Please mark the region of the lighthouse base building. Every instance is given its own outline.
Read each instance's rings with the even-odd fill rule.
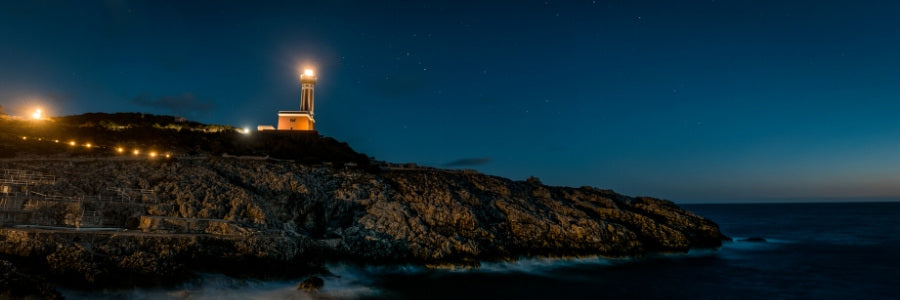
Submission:
[[[315,121],[309,113],[304,111],[278,111],[278,119],[277,130],[293,130],[310,131],[315,130],[314,127]]]

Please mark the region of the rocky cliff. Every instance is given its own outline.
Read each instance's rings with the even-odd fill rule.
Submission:
[[[47,273],[49,277],[98,285],[111,283],[160,282],[199,270],[276,275],[308,272],[327,261],[347,261],[365,263],[407,263],[427,265],[477,265],[481,261],[514,260],[521,257],[593,255],[616,256],[639,256],[654,252],[684,252],[692,248],[718,247],[723,237],[716,224],[664,200],[630,197],[591,187],[574,188],[545,186],[536,180],[518,181],[467,171],[424,169],[385,170],[380,172],[328,167],[309,167],[294,162],[215,157],[186,157],[168,160],[133,159],[110,157],[92,157],[75,159],[1,160],[0,169],[28,170],[55,177],[53,184],[31,185],[25,203],[33,213],[18,223],[61,226],[84,225],[86,216],[97,217],[93,226],[128,229],[92,232],[41,228],[9,227],[0,230],[0,258]],[[83,197],[77,204],[34,195]],[[125,197],[123,190],[151,191],[140,197]]]

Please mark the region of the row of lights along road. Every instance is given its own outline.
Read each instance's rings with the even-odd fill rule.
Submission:
[[[159,156],[162,156],[166,158],[171,158],[171,154],[167,153],[161,154],[156,151],[151,151],[147,153],[148,157],[155,158]],[[138,157],[141,153],[141,149],[136,148],[130,151],[129,152],[133,155]],[[125,154],[126,150],[124,147],[116,147],[115,150],[117,154]],[[90,143],[86,143],[81,146],[88,148],[93,148],[98,147]],[[68,142],[68,145],[74,147],[79,146],[74,140]],[[28,136],[23,136],[21,140],[28,140]],[[59,139],[54,139],[53,142],[56,143],[60,143]],[[43,138],[38,138],[37,141],[43,141]]]

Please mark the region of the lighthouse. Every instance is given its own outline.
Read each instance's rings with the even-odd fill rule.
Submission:
[[[313,131],[315,122],[314,115],[314,89],[317,79],[315,71],[311,69],[305,69],[300,76],[300,106],[298,111],[279,111],[278,116],[278,130],[299,131]]]
[[[308,112],[312,117],[314,114],[314,89],[317,79],[315,75],[313,70],[307,68],[300,77],[301,89],[301,95],[300,112]]]

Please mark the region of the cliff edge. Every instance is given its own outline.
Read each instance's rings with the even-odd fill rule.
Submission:
[[[216,270],[241,273],[278,274],[303,273],[331,260],[376,264],[388,263],[477,266],[480,261],[514,260],[521,257],[551,257],[584,255],[639,256],[654,252],[684,252],[693,248],[719,247],[723,238],[716,224],[664,200],[627,197],[608,190],[545,186],[536,180],[518,181],[467,171],[424,169],[387,170],[376,174],[362,170],[326,167],[310,167],[291,162],[214,157],[154,160],[106,158],[0,161],[0,169],[31,170],[56,177],[52,184],[32,185],[24,205],[33,207],[30,219],[20,219],[23,224],[45,222],[38,226],[9,226],[0,231],[0,257],[45,269],[51,277],[82,280],[86,283],[102,285],[111,280],[156,282],[155,278],[174,278],[196,270]],[[154,191],[137,199],[103,193],[122,189]],[[80,203],[42,198],[36,195],[98,195],[80,198]],[[89,225],[85,216],[96,217]]]

